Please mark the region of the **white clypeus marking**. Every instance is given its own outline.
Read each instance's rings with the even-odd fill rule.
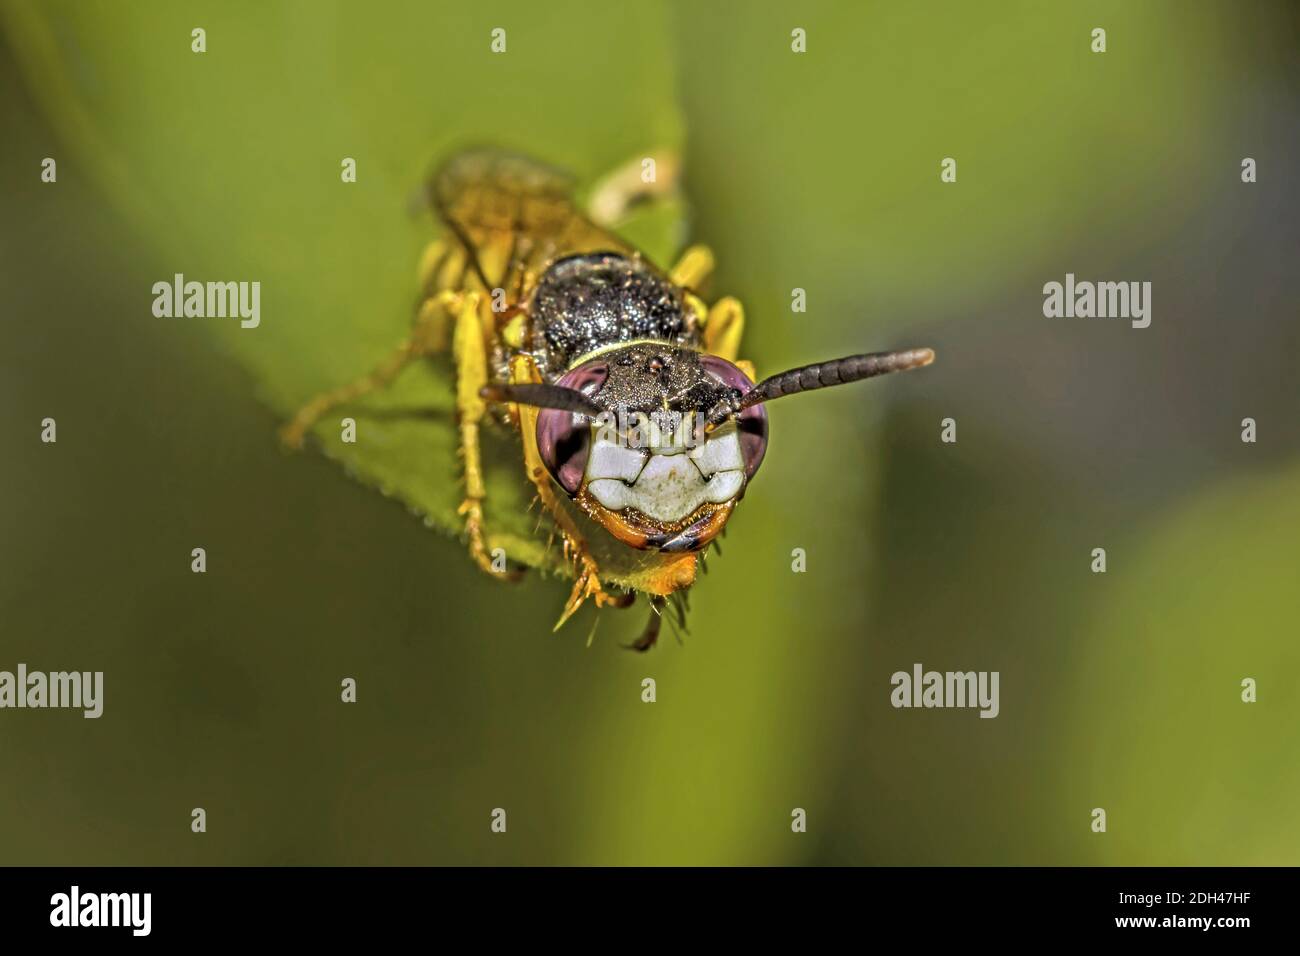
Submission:
[[[625,447],[597,429],[587,463],[588,491],[606,508],[617,512],[631,507],[656,520],[670,522],[684,519],[705,502],[724,503],[734,498],[742,490],[744,482],[744,460],[734,422],[712,433],[700,446],[688,450],[678,443],[640,450]]]
[[[644,451],[625,447],[615,442],[601,438],[596,440],[591,449],[587,465],[587,475],[589,479],[598,477],[630,482],[635,481],[645,465],[646,455]]]

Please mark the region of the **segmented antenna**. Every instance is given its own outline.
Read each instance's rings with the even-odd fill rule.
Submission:
[[[479,396],[488,401],[501,403],[510,402],[544,408],[552,408],[584,415],[594,419],[603,414],[604,410],[583,392],[559,385],[538,383],[489,385],[480,389]]]
[[[793,369],[764,379],[743,395],[738,393],[717,403],[706,416],[710,427],[716,427],[744,409],[784,396],[848,383],[896,371],[902,371],[929,365],[934,359],[934,352],[928,348],[857,355]]]

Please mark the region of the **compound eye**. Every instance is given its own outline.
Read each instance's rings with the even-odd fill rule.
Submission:
[[[539,410],[537,425],[537,437],[539,452],[544,465],[559,484],[572,496],[577,494],[584,476],[590,447],[591,421],[584,416],[557,409],[544,408]],[[594,360],[569,371],[557,381],[556,385],[579,390],[593,399],[603,386],[609,374],[608,365],[602,360]]]
[[[752,478],[761,464],[766,451],[768,428],[766,412],[762,405],[755,405],[741,412],[737,420],[741,450],[745,461],[747,478]],[[723,385],[747,393],[755,383],[737,366],[717,356],[704,354],[700,358],[700,364],[709,374]]]

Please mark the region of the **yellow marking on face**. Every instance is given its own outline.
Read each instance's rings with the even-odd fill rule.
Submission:
[[[501,334],[503,339],[508,346],[514,349],[522,349],[527,318],[522,314],[511,319],[503,328]]]

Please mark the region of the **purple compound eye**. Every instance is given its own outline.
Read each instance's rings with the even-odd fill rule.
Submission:
[[[537,425],[537,438],[540,455],[545,466],[558,483],[572,496],[577,494],[584,476],[590,447],[590,420],[584,416],[557,409],[544,408],[539,410]],[[602,360],[594,360],[569,371],[557,381],[557,385],[578,390],[593,398],[603,386],[608,376],[608,365]]]
[[[747,478],[752,478],[762,462],[766,450],[768,429],[766,412],[762,405],[755,405],[741,412],[738,418],[738,430],[742,453],[745,461]],[[743,393],[748,392],[754,384],[745,373],[733,364],[717,356],[705,354],[700,356],[700,364],[709,373],[726,386],[737,389]]]

